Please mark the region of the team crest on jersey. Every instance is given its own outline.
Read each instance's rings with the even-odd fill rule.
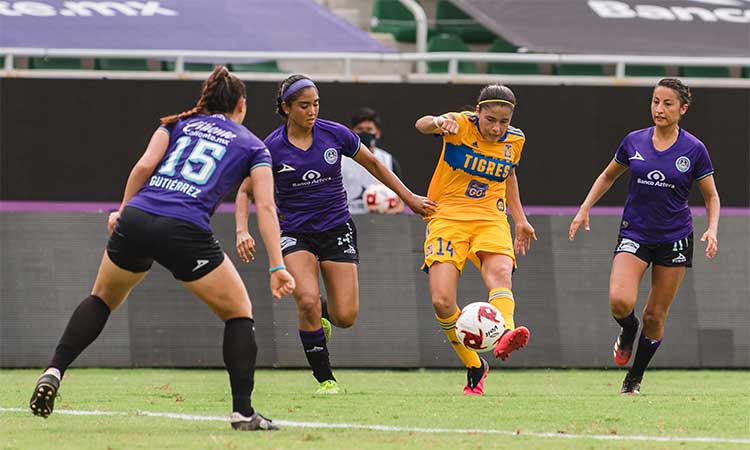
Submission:
[[[327,163],[332,165],[336,163],[338,159],[338,152],[333,148],[329,148],[325,150],[324,154],[324,158]]]
[[[681,173],[685,173],[689,170],[691,166],[691,162],[689,158],[684,156],[682,156],[677,159],[675,163],[676,167]]]
[[[512,159],[512,144],[508,144],[506,143],[504,147],[504,157],[507,158]]]
[[[500,198],[497,202],[496,205],[497,209],[501,212],[505,212],[506,210],[504,199]]]

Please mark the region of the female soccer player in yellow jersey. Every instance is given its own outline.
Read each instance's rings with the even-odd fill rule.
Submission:
[[[428,197],[438,203],[435,213],[429,216],[424,246],[425,258],[423,269],[428,271],[431,296],[437,319],[457,354],[467,368],[467,382],[464,395],[482,395],[489,364],[457,340],[455,324],[460,312],[456,301],[459,277],[468,257],[479,269],[489,293],[488,301],[500,310],[504,319],[506,330],[494,350],[495,356],[503,360],[512,352],[527,344],[530,334],[526,327],[515,328],[513,316],[514,308],[511,278],[515,265],[515,252],[525,254],[536,235],[522,208],[515,168],[519,162],[525,139],[522,130],[509,126],[517,102],[513,93],[507,86],[491,84],[481,90],[475,110],[434,116],[428,115],[417,120],[415,127],[423,134],[443,134],[442,152],[428,190]],[[505,209],[510,209],[515,225],[515,242],[512,239]]]

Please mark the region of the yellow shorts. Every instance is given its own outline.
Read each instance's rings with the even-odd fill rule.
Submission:
[[[506,215],[500,220],[461,221],[437,218],[433,218],[428,222],[424,247],[425,260],[422,269],[427,270],[434,262],[449,262],[455,265],[462,272],[467,258],[471,260],[477,268],[482,268],[477,253],[482,252],[507,255],[515,262],[512,238]]]

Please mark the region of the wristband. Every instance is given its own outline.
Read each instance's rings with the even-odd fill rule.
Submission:
[[[286,266],[282,264],[283,265],[279,265],[271,267],[268,270],[269,274],[282,270],[286,270]]]
[[[445,120],[446,119],[441,116],[434,116],[433,119],[433,124],[434,124],[436,128],[441,128]],[[441,123],[439,120],[439,119],[443,119],[443,122]]]

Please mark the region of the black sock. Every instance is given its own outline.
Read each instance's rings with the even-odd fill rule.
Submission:
[[[631,341],[634,337],[638,330],[639,326],[639,320],[635,315],[634,310],[627,316],[622,318],[613,317],[622,328],[623,330],[623,336],[626,341]]]
[[[233,405],[233,412],[238,412],[246,417],[250,417],[254,412],[251,403],[251,395],[254,385],[254,373],[257,354],[257,346],[254,334],[254,321],[250,318],[243,317],[226,320],[225,325],[223,347],[223,357],[226,368],[229,374]]]
[[[105,326],[110,314],[110,309],[99,297],[91,295],[80,303],[70,318],[55,350],[50,366],[59,370],[62,376],[71,363],[97,338]]]
[[[300,337],[305,353],[305,355],[313,371],[314,376],[319,383],[328,380],[335,380],[330,366],[329,353],[326,344],[323,328],[322,327],[318,330],[314,331],[307,331],[299,330]]]
[[[642,333],[641,333],[638,346],[633,364],[628,373],[628,377],[638,379],[642,379],[644,371],[661,343],[661,340],[653,340],[647,337]]]

